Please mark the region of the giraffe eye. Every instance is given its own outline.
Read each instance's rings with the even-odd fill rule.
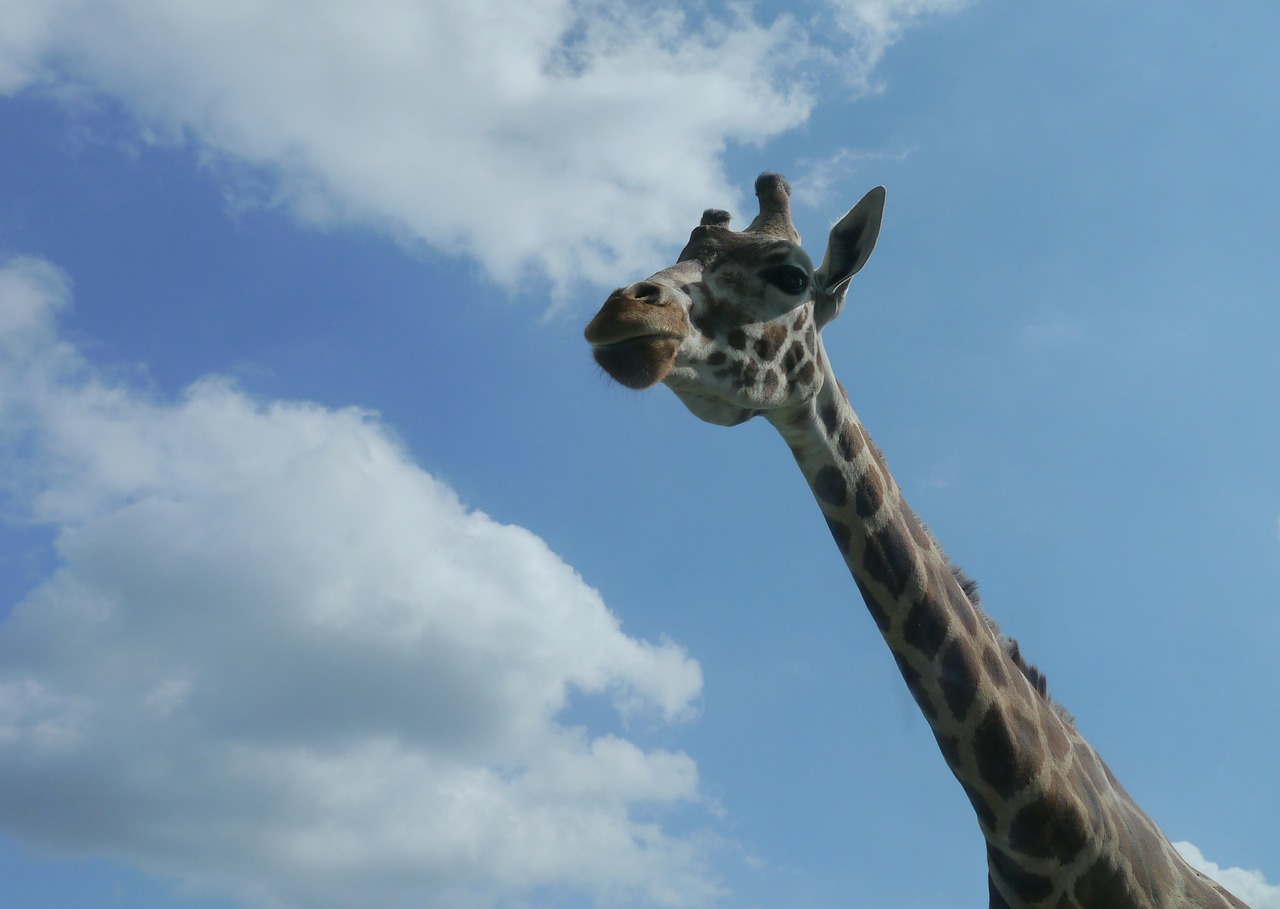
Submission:
[[[761,273],[762,278],[789,295],[797,295],[803,292],[809,285],[809,275],[801,268],[790,265],[783,265],[775,268],[767,269]]]

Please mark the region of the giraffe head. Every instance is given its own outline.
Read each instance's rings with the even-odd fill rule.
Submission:
[[[675,264],[646,279],[613,292],[584,331],[597,362],[615,381],[639,390],[664,381],[697,417],[716,424],[734,425],[759,414],[802,403],[817,394],[824,380],[823,357],[818,332],[841,312],[850,278],[866,263],[879,234],[885,194],[882,186],[874,188],[832,228],[822,264],[815,269],[790,219],[790,185],[780,175],[765,173],[754,184],[761,211],[743,232],[730,229],[728,212],[707,209]]]

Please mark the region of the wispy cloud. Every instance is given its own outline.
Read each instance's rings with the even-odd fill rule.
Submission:
[[[233,4],[116,0],[88,5],[74,0],[7,0],[0,44],[0,92],[48,89],[114,98],[135,117],[147,142],[198,142],[242,203],[285,205],[307,223],[359,222],[389,231],[406,241],[473,256],[498,280],[513,286],[532,274],[564,287],[578,279],[608,284],[648,263],[689,230],[691,217],[708,204],[730,205],[740,194],[725,178],[721,159],[728,143],[759,143],[804,123],[814,104],[812,67],[837,67],[861,84],[889,45],[916,21],[961,7],[956,0],[834,0],[811,26],[784,15],[762,23],[739,5],[693,15],[672,2],[616,4],[562,0],[474,2],[470,0],[374,0],[356,5],[333,0],[247,0]]]
[[[829,207],[835,188],[853,178],[868,162],[903,162],[914,150],[880,151],[840,148],[830,155],[814,159],[805,159],[800,162],[800,169],[792,183],[794,198],[800,203],[814,207]]]
[[[1211,877],[1249,905],[1253,909],[1280,909],[1280,885],[1271,884],[1267,882],[1261,872],[1234,867],[1222,867],[1206,859],[1200,849],[1191,843],[1186,841],[1173,844],[1185,860],[1194,868]]]
[[[889,47],[898,41],[906,30],[936,16],[955,13],[969,4],[969,0],[828,0],[838,23],[854,41],[853,52],[847,57],[847,64],[854,79],[866,90],[879,90],[880,86],[872,83],[872,73]]]
[[[1045,314],[1038,319],[1023,326],[1018,333],[1018,339],[1024,347],[1035,349],[1072,346],[1085,340],[1087,335],[1084,329],[1077,321],[1062,313],[1054,312]]]
[[[55,529],[60,566],[0,627],[0,830],[25,841],[117,857],[162,874],[264,903],[309,906],[489,905],[546,886],[671,906],[704,904],[719,892],[695,840],[667,834],[655,820],[665,810],[704,809],[694,760],[682,753],[645,749],[617,734],[564,726],[558,718],[571,696],[602,698],[618,712],[669,723],[691,714],[701,689],[700,667],[673,643],[653,644],[626,636],[599,596],[533,534],[467,509],[450,490],[411,462],[374,415],[298,402],[252,400],[218,377],[197,382],[176,401],[159,400],[105,377],[58,335],[54,315],[70,297],[66,278],[46,262],[27,259],[0,268],[0,488],[11,514]]]

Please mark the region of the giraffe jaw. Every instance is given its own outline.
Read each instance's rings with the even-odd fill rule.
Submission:
[[[688,383],[681,377],[673,374],[668,376],[666,383],[691,413],[704,422],[722,426],[732,426],[740,424],[757,415],[758,411],[736,402],[726,400],[700,390],[696,383]]]

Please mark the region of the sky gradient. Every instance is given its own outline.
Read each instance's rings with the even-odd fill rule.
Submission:
[[[796,224],[816,258],[829,226],[873,184],[889,188],[881,241],[825,340],[836,371],[913,505],[1137,801],[1193,861],[1259,909],[1280,908],[1280,441],[1280,278],[1274,247],[1280,235],[1280,8],[1270,2],[1046,5],[953,0],[846,0],[779,6],[572,3],[562,0],[190,3],[0,0],[0,890],[14,907],[371,907],[984,905],[984,849],[973,817],[863,607],[791,456],[766,425],[720,429],[696,422],[668,391],[626,392],[595,369],[580,330],[608,292],[670,264],[705,207],[750,221],[754,175],[776,169],[792,179]]]

